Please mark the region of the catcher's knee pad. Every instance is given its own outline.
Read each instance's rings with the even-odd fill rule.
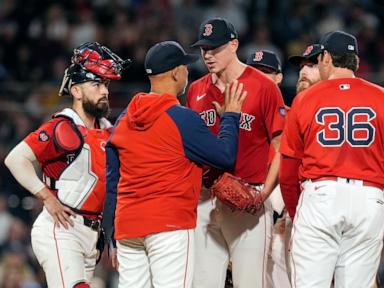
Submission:
[[[75,288],[90,288],[89,284],[88,284],[84,282],[81,282],[76,284],[72,287]]]

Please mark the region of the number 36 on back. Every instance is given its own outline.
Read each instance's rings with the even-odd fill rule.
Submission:
[[[375,128],[371,122],[376,116],[375,111],[369,107],[352,107],[349,111],[345,112],[341,109],[337,107],[327,107],[319,110],[316,114],[316,123],[326,127],[317,133],[317,141],[323,146],[328,147],[337,147],[342,145],[346,141],[353,147],[367,147],[371,145],[375,138]]]

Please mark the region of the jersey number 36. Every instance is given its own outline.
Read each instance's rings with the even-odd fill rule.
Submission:
[[[375,128],[371,122],[376,116],[375,112],[372,108],[366,107],[355,107],[346,112],[337,107],[327,107],[319,110],[316,115],[316,122],[325,127],[317,133],[317,141],[323,146],[339,147],[346,141],[350,145],[354,147],[369,147],[375,138]]]

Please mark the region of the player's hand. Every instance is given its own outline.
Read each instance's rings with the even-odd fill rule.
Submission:
[[[223,106],[221,106],[216,102],[212,102],[213,106],[214,105],[217,112],[220,116],[225,112],[233,112],[240,113],[243,104],[247,95],[247,91],[243,91],[243,83],[240,83],[236,80],[230,84],[226,84],[224,93],[225,97],[225,101]]]
[[[67,229],[69,228],[69,225],[72,226],[74,225],[73,220],[69,217],[72,216],[76,217],[76,215],[70,208],[65,206],[61,204],[58,200],[47,188],[44,188],[35,195],[42,200],[47,210],[53,218],[55,223],[59,228],[62,224],[66,230]]]
[[[270,195],[272,191],[268,191],[267,189],[263,188],[263,190],[262,188],[260,192],[263,202],[266,201],[266,200]]]
[[[114,268],[117,270],[118,270],[119,266],[117,255],[117,248],[112,248],[111,254],[112,266]]]

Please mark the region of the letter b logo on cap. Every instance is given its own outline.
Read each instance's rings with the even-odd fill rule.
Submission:
[[[203,36],[209,36],[211,35],[213,31],[213,27],[212,24],[207,24],[203,27],[205,27],[204,31]]]
[[[257,51],[255,54],[255,56],[253,60],[258,62],[262,60],[263,58],[263,52],[261,51]]]

